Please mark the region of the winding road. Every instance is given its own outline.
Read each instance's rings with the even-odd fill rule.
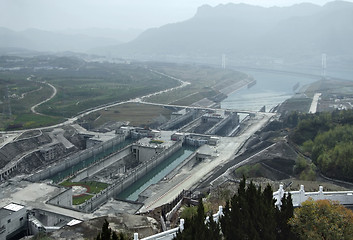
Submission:
[[[60,127],[72,124],[78,119],[97,111],[103,110],[103,109],[120,105],[133,102],[138,103],[143,103],[146,98],[160,94],[168,92],[181,88],[183,88],[190,84],[190,83],[174,77],[154,70],[150,69],[150,71],[163,76],[168,77],[179,82],[180,84],[179,86],[163,90],[140,97],[139,97],[125,101],[114,103],[110,103],[92,108],[80,113],[76,116],[69,118],[64,122],[54,125],[43,127],[23,130],[9,131],[0,131],[0,134],[21,134],[26,131],[33,130],[43,130],[53,128]],[[38,112],[37,113],[36,108],[42,104],[49,101],[57,94],[57,90],[52,84],[45,82],[39,82],[50,86],[53,90],[53,94],[47,99],[31,107],[31,111],[36,114],[41,115],[45,115]],[[0,148],[5,145],[12,140],[8,139],[7,141],[3,142],[0,146]],[[26,80],[33,81],[30,76]]]
[[[52,88],[53,90],[53,92],[51,96],[43,101],[31,107],[31,112],[35,113],[33,114],[43,115],[45,115],[36,111],[36,108],[44,103],[49,101],[53,98],[54,98],[57,93],[57,89],[51,84],[46,82],[42,82],[40,83],[46,84]]]

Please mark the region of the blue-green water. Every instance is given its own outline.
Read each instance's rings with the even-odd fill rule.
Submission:
[[[118,194],[117,198],[120,199],[135,201],[138,199],[138,195],[146,189],[151,185],[157,183],[162,179],[180,164],[184,160],[191,155],[195,149],[182,147],[182,148],[173,154],[172,156],[165,160],[140,179],[133,184],[128,188],[119,194]]]
[[[71,167],[52,176],[49,179],[53,180],[54,183],[57,183],[61,181],[79,171],[91,165],[109,155],[112,153],[116,152],[123,148],[132,143],[132,140],[128,139],[124,141],[111,147],[106,150],[84,160]]]

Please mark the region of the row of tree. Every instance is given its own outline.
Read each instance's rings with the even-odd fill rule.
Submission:
[[[223,239],[229,240],[234,239],[272,240],[281,239],[295,239],[295,235],[290,230],[289,220],[293,215],[293,208],[291,196],[285,196],[282,200],[282,205],[280,209],[275,207],[272,188],[268,185],[263,192],[260,187],[256,188],[252,182],[246,188],[246,182],[244,177],[239,186],[238,193],[233,196],[231,200],[227,202],[224,211],[224,215],[217,224],[210,215],[209,220],[205,224],[205,217],[204,208],[201,199],[198,207],[197,214],[185,220],[185,227],[183,231],[178,233],[175,240],[210,239],[214,240]]]

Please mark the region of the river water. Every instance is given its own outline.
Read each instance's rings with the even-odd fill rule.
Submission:
[[[258,82],[253,87],[249,88],[245,87],[232,93],[221,103],[221,107],[240,110],[248,110],[257,111],[265,105],[267,112],[277,105],[283,102],[294,95],[296,91],[298,91],[307,85],[321,79],[322,69],[307,69],[302,71],[304,73],[317,75],[317,77],[300,74],[278,72],[262,70],[256,70],[245,68],[236,68],[235,70],[246,73],[254,78]],[[341,68],[328,68],[326,71],[326,79],[340,79],[353,81],[353,69],[348,69],[343,67]],[[294,92],[292,87],[299,83],[298,89]],[[296,69],[295,70],[289,69],[290,72],[301,71]]]
[[[319,77],[312,77],[286,73],[274,72],[259,71],[243,69],[238,69],[236,70],[244,72],[252,76],[256,80],[256,84],[250,88],[244,87],[230,94],[226,99],[221,102],[221,107],[226,108],[240,110],[258,111],[265,105],[267,113],[272,108],[281,103],[295,94],[293,87],[299,82],[299,87],[295,90],[297,91],[302,88],[302,87],[319,79]]]

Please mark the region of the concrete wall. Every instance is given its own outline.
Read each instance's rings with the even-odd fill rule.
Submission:
[[[237,113],[232,113],[232,114],[226,117],[217,123],[210,129],[205,132],[205,134],[211,135],[215,134],[221,129],[229,122],[231,121],[235,123],[237,122],[238,117]]]
[[[194,109],[191,110],[185,114],[180,116],[178,116],[172,119],[166,123],[161,126],[160,125],[160,129],[165,130],[175,129],[178,128],[188,122],[193,120],[193,119],[196,115],[196,110],[192,110]]]
[[[54,205],[55,205],[68,208],[72,208],[72,197],[73,195],[72,188],[69,188],[67,189],[61,193],[50,199],[47,203]]]
[[[123,161],[127,156],[131,155],[131,144],[120,151],[109,156],[85,169],[81,170],[79,173],[75,174],[75,177],[70,181],[75,182],[79,182],[88,177],[92,176],[102,170],[119,161],[123,162]]]
[[[126,189],[149,172],[152,169],[170,156],[182,147],[182,142],[175,142],[171,147],[167,149],[145,162],[144,162],[138,166],[129,173],[122,178],[117,180],[107,188],[83,204],[79,206],[79,210],[86,212],[91,212],[98,208],[101,205],[106,202],[109,198],[114,197]]]
[[[7,239],[7,237],[10,237],[18,233],[23,229],[26,227],[27,221],[27,210],[24,208],[20,209],[22,210],[16,211],[11,211],[11,213],[6,216],[2,216],[0,220],[0,239]]]
[[[152,148],[149,146],[147,147],[139,145],[133,145],[132,148],[132,152],[137,160],[140,162],[144,162],[150,159],[157,154],[163,151],[163,149],[161,148]]]
[[[70,217],[55,213],[46,211],[39,209],[35,209],[31,210],[32,215],[36,217],[44,226],[63,226],[67,224],[68,222],[72,220],[72,217]]]
[[[97,145],[93,147],[82,151],[66,158],[62,160],[55,165],[47,168],[39,172],[32,175],[27,179],[34,182],[35,182],[43,180],[48,178],[75,165],[80,162],[88,158],[96,155],[124,141],[126,136],[122,135],[118,135],[118,136],[106,142]]]

